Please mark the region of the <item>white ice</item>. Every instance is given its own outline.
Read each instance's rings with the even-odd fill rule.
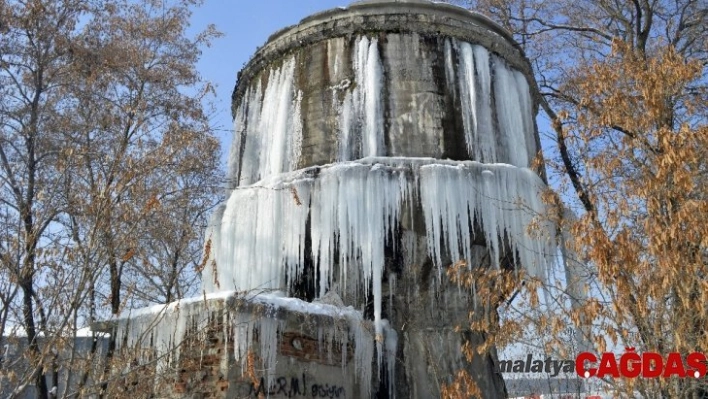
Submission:
[[[453,97],[460,104],[464,138],[471,161],[386,157],[383,97],[386,76],[377,38],[355,37],[349,67],[336,58],[335,74],[350,67],[351,77],[332,85],[332,99],[338,112],[335,132],[337,163],[299,169],[303,136],[301,105],[304,97],[294,81],[297,67],[294,55],[286,58],[281,66],[268,70],[266,76],[244,92],[242,101],[235,111],[235,135],[229,160],[229,199],[215,212],[207,232],[210,242],[202,275],[204,292],[231,290],[242,292],[278,290],[287,296],[304,271],[306,257],[312,259],[318,283],[316,295],[321,297],[333,290],[361,293],[363,298],[373,297],[375,346],[367,329],[352,327],[350,341],[356,344],[355,360],[362,381],[370,381],[370,363],[376,346],[379,367],[384,361],[392,374],[397,336],[382,318],[382,288],[386,244],[401,245],[405,256],[423,245],[438,270],[439,280],[445,267],[463,259],[474,265],[473,242],[483,239],[491,254],[494,268],[506,257],[535,276],[542,277],[555,259],[555,226],[539,222],[539,230],[530,234],[528,227],[546,210],[540,195],[546,184],[529,167],[536,147],[533,103],[525,76],[482,46],[452,39],[444,43],[445,77]],[[242,359],[250,348],[255,330],[272,338],[272,343],[261,342],[260,350],[268,363],[274,361],[278,327],[271,314],[262,322],[237,319],[242,323],[234,332],[236,359]],[[425,236],[404,230],[402,243],[395,239],[405,212],[421,212],[425,225]],[[269,307],[286,306],[287,298],[269,298]],[[332,345],[334,337],[322,335],[323,345]],[[167,342],[175,340],[173,335],[156,337]],[[344,346],[349,338],[338,337]],[[304,305],[309,312],[318,310]]]

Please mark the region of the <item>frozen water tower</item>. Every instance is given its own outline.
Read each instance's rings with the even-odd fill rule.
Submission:
[[[272,35],[241,71],[231,100],[235,129],[228,167],[228,201],[214,213],[207,246],[209,261],[203,272],[205,292],[233,291],[285,301],[302,301],[301,311],[341,308],[371,325],[370,335],[361,333],[349,347],[357,359],[356,374],[371,380],[371,388],[357,390],[361,396],[412,398],[438,397],[441,384],[451,381],[457,371],[466,368],[486,396],[495,399],[505,394],[504,384],[496,369],[494,352],[467,363],[460,352],[462,337],[453,328],[467,323],[468,310],[496,303],[497,298],[485,298],[451,283],[444,272],[450,265],[464,261],[470,269],[524,269],[540,277],[555,253],[552,230],[532,237],[527,232],[528,223],[544,208],[539,195],[545,183],[531,164],[541,148],[535,124],[537,94],[527,59],[508,33],[485,17],[454,6],[426,1],[369,0],[316,14]],[[278,326],[263,326],[258,339],[279,339]],[[464,338],[478,344],[484,337],[467,331]],[[346,347],[338,356],[347,357]]]

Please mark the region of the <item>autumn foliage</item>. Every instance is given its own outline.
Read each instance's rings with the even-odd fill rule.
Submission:
[[[0,396],[34,395],[39,398],[109,394],[118,380],[110,372],[131,364],[117,350],[116,336],[107,337],[96,331],[90,334],[81,329],[118,315],[127,308],[169,302],[195,293],[196,267],[200,261],[207,213],[218,200],[218,178],[219,144],[212,131],[208,106],[213,90],[195,69],[202,49],[217,33],[212,26],[192,37],[187,31],[192,8],[200,1],[48,0],[0,0],[0,347],[4,349],[0,377]]]
[[[597,353],[635,347],[638,352],[674,353],[708,352],[706,325],[708,321],[708,138],[706,69],[708,57],[707,8],[696,1],[664,2],[544,2],[504,0],[481,0],[470,2],[472,8],[488,14],[512,32],[526,50],[537,75],[542,115],[541,132],[550,189],[544,196],[552,211],[540,217],[556,221],[564,241],[570,272],[544,286],[538,280],[521,288],[521,278],[507,285],[521,291],[510,306],[498,306],[499,324],[481,325],[474,319],[469,327],[489,333],[497,347],[521,341],[558,356],[572,357],[581,348]],[[660,379],[607,379],[604,385],[618,397],[677,398],[708,397],[706,384],[702,380]],[[460,376],[447,388],[446,397],[474,397],[473,391],[466,392],[470,377]],[[576,340],[569,340],[560,333],[570,325],[580,333]],[[488,352],[465,350],[469,358]]]

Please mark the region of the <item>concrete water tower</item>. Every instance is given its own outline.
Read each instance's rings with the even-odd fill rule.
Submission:
[[[550,225],[544,235],[530,237],[525,229],[534,216],[544,210],[539,193],[546,185],[531,165],[540,148],[535,122],[537,103],[529,62],[507,32],[486,18],[458,7],[426,1],[368,0],[316,14],[272,35],[240,72],[232,103],[235,131],[228,169],[228,201],[214,213],[206,247],[208,260],[203,272],[204,291],[222,302],[224,333],[235,355],[227,356],[222,378],[232,395],[298,396],[306,391],[308,396],[428,398],[439,397],[441,384],[450,382],[457,371],[467,369],[487,398],[504,397],[505,389],[493,352],[467,363],[461,353],[463,337],[476,345],[485,339],[480,333],[456,333],[453,328],[467,324],[469,309],[493,309],[499,298],[485,298],[450,283],[444,272],[450,265],[464,261],[470,269],[523,268],[540,277],[555,253]],[[261,365],[248,372],[248,354],[253,346]]]

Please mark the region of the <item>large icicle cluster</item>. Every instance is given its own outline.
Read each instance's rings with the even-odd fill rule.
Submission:
[[[320,272],[319,295],[324,295],[333,279],[343,282],[351,265],[362,268],[364,288],[368,287],[374,278],[381,278],[384,246],[399,222],[401,205],[406,201],[419,201],[425,216],[429,252],[438,267],[443,267],[442,259],[446,254],[453,262],[470,258],[472,232],[468,227],[475,219],[482,228],[487,243],[498,261],[506,239],[522,265],[534,275],[542,276],[555,252],[551,226],[542,225],[541,237],[535,238],[525,231],[532,219],[546,211],[539,195],[546,185],[532,170],[504,164],[483,164],[473,161],[444,161],[425,158],[365,158],[361,160],[309,168],[262,181],[256,185],[235,189],[226,205],[215,212],[208,234],[210,238],[210,259],[218,266],[205,268],[203,279],[204,291],[266,289],[284,289],[303,272],[308,216],[311,223],[312,255]],[[339,276],[332,276],[334,264],[339,264]]]
[[[246,91],[244,102],[249,106],[239,107],[235,116],[236,130],[232,144],[228,166],[229,175],[227,177],[232,184],[249,184],[264,177],[296,169],[299,157],[302,138],[302,128],[300,114],[300,106],[303,94],[295,88],[295,60],[291,57],[280,68],[271,70],[267,86],[263,88],[260,83]],[[235,181],[240,173],[240,182]],[[243,145],[244,151],[240,153]]]
[[[469,258],[473,231],[468,227],[476,222],[484,232],[484,237],[496,260],[501,256],[507,243],[516,259],[534,275],[542,276],[555,252],[552,227],[541,224],[540,238],[530,235],[526,230],[534,217],[545,212],[539,194],[544,188],[544,182],[529,169],[502,164],[483,164],[471,161],[458,162],[415,158],[366,158],[361,160],[311,168],[274,177],[251,186],[235,189],[224,209],[218,213],[208,234],[211,238],[209,258],[216,264],[215,268],[206,267],[203,277],[204,288],[208,293],[220,289],[243,291],[258,289],[286,290],[303,271],[307,236],[311,238],[311,256],[319,273],[319,295],[324,295],[334,280],[345,284],[352,268],[360,271],[359,289],[365,293],[373,289],[375,320],[379,326],[381,311],[381,282],[385,265],[384,249],[399,223],[404,202],[423,209],[429,254],[439,268],[444,257],[455,261]],[[339,274],[334,276],[335,264]]]
[[[385,353],[391,382],[394,378],[392,365],[397,343],[396,333],[382,317],[382,282],[385,271],[385,250],[388,243],[409,248],[417,233],[404,230],[402,242],[396,242],[403,217],[422,211],[428,254],[439,271],[449,263],[465,260],[472,266],[475,260],[471,250],[474,241],[483,239],[497,268],[503,255],[541,278],[556,254],[554,227],[542,222],[534,235],[526,231],[536,216],[545,212],[540,193],[546,185],[530,168],[536,147],[533,103],[525,76],[484,47],[450,38],[444,44],[445,78],[451,94],[461,107],[461,131],[470,161],[446,161],[430,158],[385,157],[384,64],[377,39],[360,36],[354,40],[350,66],[342,65],[339,58],[334,60],[335,75],[343,68],[351,68],[352,81],[334,82],[332,100],[339,114],[335,121],[336,163],[300,169],[303,132],[301,109],[303,93],[298,89],[296,55],[290,55],[246,89],[235,111],[236,131],[229,162],[230,198],[214,214],[208,231],[207,266],[203,272],[203,289],[207,292],[229,291],[278,290],[288,294],[311,260],[318,281],[317,294],[320,298],[330,291],[348,292],[352,290],[374,298],[374,320],[379,366]],[[265,314],[261,321],[240,323],[235,333],[237,359],[242,359],[250,346],[254,327],[261,333],[260,354],[270,362],[275,361],[275,343],[280,327],[273,317]],[[362,332],[353,327],[358,354],[357,367],[370,373],[366,358],[373,356],[372,343],[364,344]]]
[[[532,104],[528,83],[522,73],[510,68],[504,60],[488,52],[484,47],[456,40],[449,40],[445,45],[446,79],[451,86],[457,86],[460,99],[465,138],[469,155],[474,159],[486,163],[494,163],[501,162],[520,167],[528,167],[535,154],[528,152],[535,146]],[[496,115],[499,127],[495,135],[494,115]],[[454,64],[453,49],[459,60],[459,66]],[[507,153],[500,152],[500,146],[507,149]]]

